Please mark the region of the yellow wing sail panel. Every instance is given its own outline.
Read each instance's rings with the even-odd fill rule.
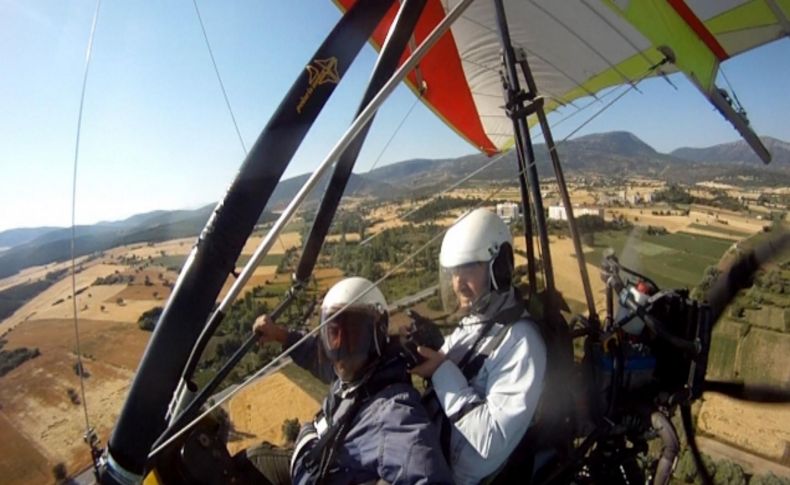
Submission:
[[[790,34],[790,0],[504,0],[512,42],[526,53],[540,93],[546,100],[546,110],[573,103],[578,97],[591,96],[608,87],[635,82],[645,77],[680,71],[687,76],[754,146],[760,143],[748,127],[748,122],[730,106],[714,84],[720,62]],[[507,148],[512,140],[512,123],[502,111],[501,50],[493,1],[479,0],[473,3],[433,52],[421,63],[419,76],[425,83],[422,100],[447,123],[480,150],[491,153]],[[420,42],[457,0],[430,0],[415,33],[415,42]],[[379,28],[373,38],[375,44],[382,45],[388,24]],[[349,8],[356,0],[338,0],[342,8]],[[764,148],[755,147],[762,159],[770,158]],[[414,74],[408,82],[417,90],[417,78]],[[667,56],[673,63],[656,67]],[[394,11],[384,21],[392,21]]]

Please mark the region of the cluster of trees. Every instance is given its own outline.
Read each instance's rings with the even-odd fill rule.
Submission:
[[[35,297],[58,281],[69,272],[69,268],[63,268],[63,269],[51,271],[45,274],[44,278],[33,282],[23,283],[0,291],[0,321],[13,314],[16,310]]]
[[[702,456],[705,466],[716,485],[790,485],[790,480],[778,477],[771,473],[748,476],[740,465],[725,459],[715,461],[703,452]],[[701,479],[698,474],[691,452],[686,448],[681,453],[674,472],[674,477],[684,483],[702,484]]]
[[[690,194],[687,190],[676,184],[671,184],[665,189],[657,191],[653,194],[653,200],[656,202],[666,202],[672,204],[691,204],[699,201],[698,199]]]
[[[11,350],[5,350],[3,349],[7,342],[6,340],[0,339],[0,377],[5,375],[28,360],[39,356],[40,352],[38,348],[30,348],[22,347]]]
[[[279,262],[276,269],[276,273],[287,273],[295,270],[295,267],[298,262],[300,256],[297,248],[288,248],[285,252]]]
[[[23,283],[0,291],[0,320],[5,319],[30,300],[51,286],[54,282],[45,278],[40,280],[28,283]]]
[[[653,210],[652,209],[651,214],[655,216],[671,216],[675,215],[684,216],[688,216],[690,212],[689,210],[682,210],[674,212],[671,210],[665,210],[667,211],[659,210]]]
[[[759,272],[755,278],[754,285],[765,292],[780,295],[790,293],[790,281],[783,273],[788,271],[790,265],[790,261],[786,261],[782,266],[771,269],[765,272]]]
[[[391,268],[405,260],[423,246],[434,235],[440,231],[438,226],[431,224],[418,228],[411,226],[387,229],[363,245],[347,242],[343,240],[337,243],[325,245],[331,264],[341,269],[347,275],[358,275],[374,281],[383,276],[385,268]],[[428,273],[434,278],[438,271],[438,244],[433,244],[414,256],[412,260],[404,267],[404,273],[412,275],[419,273]]]
[[[284,437],[287,444],[295,444],[299,432],[301,428],[301,425],[297,417],[290,419],[285,419],[282,425],[282,432]]]
[[[371,225],[362,213],[355,211],[339,211],[336,214],[332,224],[330,227],[329,234],[339,234],[358,233],[363,234],[367,228]]]
[[[258,286],[233,303],[227,314],[223,319],[197,367],[196,380],[200,386],[214,376],[250,335],[254,321],[259,315],[271,311],[265,300],[274,292]],[[239,383],[249,374],[256,371],[269,362],[281,351],[279,345],[271,344],[259,348],[246,356],[218,388],[218,391],[232,384]],[[277,323],[291,329],[304,324],[305,314],[310,307],[316,291],[315,283],[311,282],[306,290],[296,294],[294,300],[278,318]]]
[[[649,235],[665,235],[669,233],[667,229],[666,228],[662,226],[658,226],[648,225],[646,232]]]
[[[707,266],[700,282],[692,291],[690,296],[695,299],[699,300],[703,299],[721,273],[721,270],[716,266]]]
[[[477,198],[464,198],[442,197],[438,197],[416,210],[412,213],[404,216],[404,220],[417,224],[422,222],[434,220],[445,213],[453,209],[477,207],[481,203],[481,199]]]
[[[140,329],[147,331],[153,331],[163,311],[163,307],[158,306],[145,311],[138,319],[138,325]]]
[[[124,275],[117,270],[112,274],[108,275],[104,277],[98,277],[91,285],[104,285],[125,284],[129,284],[133,283],[135,279],[135,275]]]
[[[784,274],[790,267],[790,260],[768,270],[760,270],[755,274],[753,286],[749,290],[739,294],[729,307],[729,316],[735,319],[745,319],[747,310],[758,310],[765,305],[773,305],[785,308],[784,314],[786,328],[790,328],[790,310],[787,306],[786,299],[781,296],[790,293],[790,284]],[[703,278],[704,283],[707,278]]]
[[[745,208],[744,204],[739,200],[730,196],[723,192],[717,192],[712,201],[706,201],[707,205],[733,211],[739,211]]]

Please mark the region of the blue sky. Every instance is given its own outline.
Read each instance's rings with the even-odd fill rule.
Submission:
[[[77,223],[119,219],[147,210],[196,207],[220,199],[244,157],[214,73],[191,0],[175,2],[104,2],[100,13],[86,95],[78,173]],[[77,118],[86,46],[95,3],[91,0],[0,0],[0,207],[0,230],[17,227],[70,224],[71,186]],[[291,84],[340,15],[330,0],[295,0],[291,2],[254,0],[229,2],[198,2],[219,68],[245,143],[250,146]],[[677,90],[661,79],[646,81],[578,134],[628,129],[661,152],[683,146],[705,146],[737,139],[737,134],[683,77],[672,76]],[[790,140],[790,39],[784,39],[728,61],[723,67],[759,134]],[[373,49],[366,47],[335,93],[286,172],[287,176],[308,172],[320,162],[351,121],[375,59]],[[419,104],[383,155],[378,166],[410,158],[446,158],[470,153],[474,150]],[[415,100],[407,89],[400,87],[380,112],[356,167],[358,172],[367,171]],[[592,108],[557,128],[554,138],[561,138],[596,109]]]

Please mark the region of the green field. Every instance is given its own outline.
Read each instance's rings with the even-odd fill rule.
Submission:
[[[750,233],[727,227],[719,224],[715,225],[708,225],[693,223],[689,227],[694,229],[703,230],[740,238],[744,238],[750,236]]]
[[[790,335],[753,327],[741,343],[741,377],[746,383],[786,386],[790,379],[790,356],[787,351],[790,347]]]
[[[643,228],[638,227],[628,231],[608,231],[595,234],[595,249],[585,255],[588,262],[599,266],[602,260],[603,252],[609,248],[613,248],[622,264],[651,278],[661,287],[692,287],[698,284],[706,268],[717,264],[722,255],[732,245],[731,241],[711,237],[681,233],[658,235],[648,235]]]
[[[732,380],[737,378],[736,372],[737,362],[737,348],[742,335],[747,325],[726,319],[722,319],[717,325],[713,334],[708,364],[708,376],[716,379],[727,380]]]

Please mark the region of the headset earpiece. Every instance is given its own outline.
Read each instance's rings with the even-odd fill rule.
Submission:
[[[504,242],[500,247],[497,255],[491,263],[492,290],[503,290],[507,289],[511,286],[514,263],[513,249],[510,243]]]

